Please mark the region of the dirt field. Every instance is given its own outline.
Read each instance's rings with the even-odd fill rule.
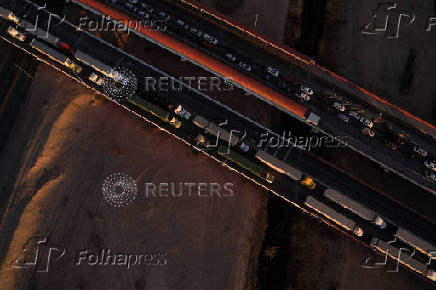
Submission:
[[[0,229],[2,267],[0,273],[1,289],[243,289],[254,283],[246,278],[255,279],[250,273],[254,272],[266,222],[265,207],[266,194],[252,184],[203,155],[195,152],[169,135],[151,127],[105,99],[91,95],[89,91],[69,79],[41,64],[34,80],[22,120],[17,126],[2,156],[0,185],[4,187],[11,183],[11,194]],[[159,183],[214,182],[220,184],[231,183],[232,197],[207,196],[157,197],[145,196],[145,182]],[[34,272],[34,267],[19,270],[11,268],[10,262],[23,256],[23,245],[32,236],[48,237],[48,244],[65,249],[65,255],[58,261],[51,260],[49,273]],[[165,266],[132,266],[129,270],[124,266],[111,265],[105,266],[75,265],[81,250],[97,253],[103,248],[122,254],[158,253],[165,256]],[[123,208],[114,208],[104,201],[101,188],[105,177],[116,172],[123,172],[133,177],[138,187],[138,195],[133,203]],[[18,166],[18,176],[7,175]]]

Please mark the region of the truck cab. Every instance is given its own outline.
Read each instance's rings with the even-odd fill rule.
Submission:
[[[315,189],[317,185],[314,181],[313,178],[307,176],[303,176],[301,181],[300,184],[306,187],[310,190],[314,190]]]
[[[353,234],[354,234],[359,237],[363,236],[364,232],[363,229],[356,225],[353,230]]]

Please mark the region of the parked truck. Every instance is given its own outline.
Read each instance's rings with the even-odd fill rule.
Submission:
[[[167,123],[169,123],[176,128],[180,128],[181,124],[181,122],[174,117],[173,116],[170,120],[170,113],[159,107],[143,99],[136,95],[134,95],[130,97],[129,96],[128,101],[133,104],[148,112],[154,116],[158,118]]]
[[[399,228],[395,235],[395,237],[404,242],[415,248],[419,251],[428,256],[431,258],[436,258],[436,246],[425,240],[406,230],[402,228]]]
[[[324,196],[359,216],[364,219],[369,221],[378,226],[382,229],[385,229],[387,225],[381,216],[377,214],[373,211],[367,208],[358,202],[346,196],[340,192],[336,190],[330,189],[326,189],[324,192]]]
[[[255,175],[271,183],[273,182],[275,177],[269,172],[261,165],[255,162],[250,160],[228,148],[228,146],[220,145],[218,149],[218,153],[225,158],[233,162],[243,168],[249,171]]]
[[[223,128],[218,126],[217,125],[198,115],[191,121],[198,127],[203,129],[210,134],[215,136],[221,140],[232,146],[234,146],[238,143],[239,139],[235,134],[232,134]]]
[[[91,67],[95,70],[103,74],[108,77],[113,77],[114,70],[109,66],[83,52],[79,50],[75,50],[77,51],[74,54],[75,58],[85,64],[86,64]]]
[[[44,54],[53,60],[56,61],[72,70],[76,73],[80,73],[82,71],[82,67],[81,67],[68,58],[68,57],[54,49],[43,43],[35,39],[33,39],[30,44],[33,48]]]
[[[311,112],[309,112],[307,117],[306,118],[306,122],[315,125],[313,126],[318,126],[319,122],[321,118],[317,115]]]
[[[256,158],[273,169],[281,173],[286,175],[292,179],[298,181],[302,185],[306,187],[311,190],[315,189],[317,185],[312,178],[303,174],[302,172],[286,163],[259,149],[256,154]]]
[[[425,276],[433,281],[436,281],[436,272],[428,268],[428,266],[420,262],[411,256],[405,251],[401,251],[397,248],[386,242],[377,238],[372,238],[370,245],[374,248],[387,255],[393,259],[400,262],[407,267]]]
[[[337,224],[341,226],[348,231],[352,231],[355,235],[359,236],[363,236],[364,232],[353,220],[347,218],[333,209],[311,196],[308,196],[305,202],[305,205],[329,219],[333,221]]]

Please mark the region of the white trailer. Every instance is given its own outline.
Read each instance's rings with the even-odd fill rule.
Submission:
[[[200,128],[204,129],[209,125],[209,121],[208,120],[204,118],[199,115],[197,115],[193,120],[192,122],[197,126]]]
[[[330,189],[326,189],[324,192],[324,196],[364,219],[369,221],[378,226],[382,229],[385,229],[387,225],[381,216],[377,214],[373,211],[367,208],[358,202],[346,196],[340,192],[336,190]]]
[[[292,167],[286,163],[272,156],[264,151],[259,150],[256,154],[256,158],[270,167],[275,170],[290,177],[292,179],[298,181],[300,181],[303,175],[303,173],[295,168]]]
[[[213,135],[214,135],[220,139],[225,142],[227,142],[233,146],[236,145],[239,140],[239,138],[233,134],[230,133],[224,129],[218,126],[213,123],[209,123],[209,124],[205,129],[207,132]]]
[[[353,220],[347,218],[333,209],[321,202],[311,196],[310,196],[305,200],[305,205],[311,208],[317,212],[321,214],[327,218],[333,221],[347,230],[352,231],[355,235],[359,236],[363,236],[364,232]]]
[[[401,228],[399,228],[395,235],[397,238],[415,248],[419,251],[428,256],[432,258],[436,259],[436,246],[425,240],[406,230]]]
[[[109,66],[83,52],[79,50],[77,50],[74,55],[78,60],[88,65],[94,69],[95,70],[102,73],[103,74],[108,77],[113,77],[114,75],[114,70]]]
[[[427,266],[415,259],[405,251],[401,251],[397,248],[388,243],[385,242],[377,238],[373,238],[371,241],[371,247],[372,247],[387,255],[393,259],[401,263],[407,267],[421,274],[434,281],[436,281],[436,272],[428,268]]]
[[[33,35],[37,38],[51,44],[55,47],[59,47],[60,40],[59,38],[54,36],[47,31],[41,29],[36,26],[36,25],[29,22],[25,20],[19,20],[21,21],[17,24],[21,27],[28,33],[32,34]]]

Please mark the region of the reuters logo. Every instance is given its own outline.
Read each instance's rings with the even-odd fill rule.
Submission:
[[[132,202],[136,198],[137,194],[137,186],[133,178],[128,175],[124,173],[115,173],[106,177],[104,181],[102,186],[102,190],[103,196],[106,202],[111,205],[117,207],[122,207]]]

